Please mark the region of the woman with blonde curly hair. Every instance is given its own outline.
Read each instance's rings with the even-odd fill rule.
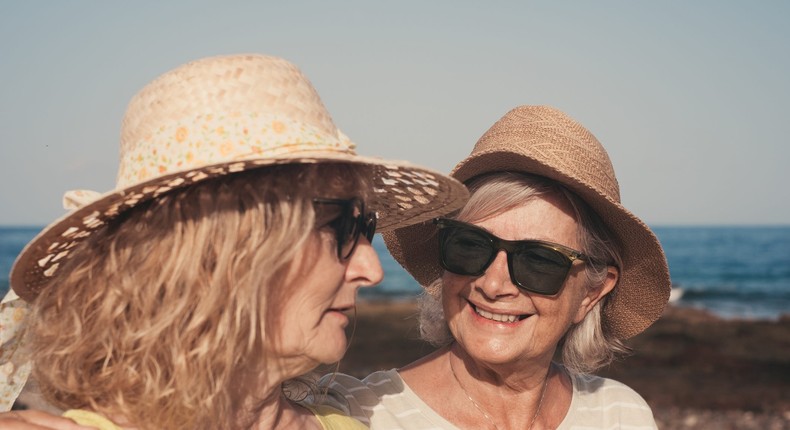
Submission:
[[[448,177],[407,163],[357,156],[347,138],[337,130],[312,86],[294,65],[275,57],[247,55],[203,59],[184,65],[154,80],[133,98],[124,120],[117,188],[107,193],[69,192],[66,199],[76,209],[43,230],[21,253],[12,269],[11,288],[33,307],[27,319],[34,378],[46,398],[77,423],[99,428],[184,429],[364,428],[359,422],[317,402],[313,392],[294,398],[287,386],[320,364],[337,362],[346,351],[347,312],[354,308],[357,289],[380,282],[383,271],[370,242],[377,227],[384,231],[422,221],[460,207],[467,194],[462,184]],[[0,417],[3,428],[69,427],[68,422],[25,412],[12,412]]]

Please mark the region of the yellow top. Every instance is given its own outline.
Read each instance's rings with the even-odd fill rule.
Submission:
[[[118,426],[108,419],[96,413],[84,410],[73,409],[65,412],[63,416],[72,420],[81,425],[94,427],[100,430],[122,430],[122,428]]]
[[[325,430],[366,430],[369,428],[357,420],[344,414],[336,409],[328,406],[318,405],[303,405],[308,409],[313,412],[320,423]],[[72,420],[81,425],[90,426],[94,427],[100,430],[122,430],[121,428],[108,419],[96,413],[84,410],[76,410],[72,409],[65,412],[63,416]]]
[[[351,417],[332,407],[323,405],[309,405],[301,404],[305,407],[313,412],[325,430],[366,430],[369,428],[356,419]]]

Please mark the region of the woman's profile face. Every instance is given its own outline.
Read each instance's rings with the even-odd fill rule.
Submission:
[[[345,329],[349,322],[349,314],[353,313],[357,290],[361,287],[377,285],[383,278],[383,272],[376,252],[363,234],[350,258],[342,260],[338,257],[336,238],[331,230],[323,229],[315,234],[314,240],[301,250],[285,283],[279,287],[287,289],[284,295],[281,321],[275,329],[279,340],[273,348],[276,355],[283,359],[303,360],[310,369],[320,363],[332,363],[341,359],[347,348]]]
[[[527,292],[515,286],[511,281],[505,251],[500,251],[482,276],[466,276],[445,272],[443,279],[443,307],[450,330],[457,342],[474,359],[483,363],[498,364],[517,363],[521,360],[539,358],[550,360],[559,341],[573,322],[580,321],[586,313],[583,304],[586,291],[584,265],[581,261],[574,262],[560,292],[553,297]],[[566,200],[550,195],[535,198],[518,207],[480,221],[470,220],[474,224],[505,240],[539,240],[557,243],[576,250],[581,250],[577,238],[577,223]]]

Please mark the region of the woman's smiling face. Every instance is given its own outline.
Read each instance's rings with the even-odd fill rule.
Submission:
[[[443,279],[443,308],[451,332],[458,343],[477,361],[494,365],[514,363],[524,359],[551,358],[559,341],[572,324],[581,320],[587,313],[584,262],[574,261],[563,287],[556,296],[547,296],[526,292],[513,284],[509,273],[505,251],[500,251],[482,276],[466,276],[445,272]],[[504,240],[541,240],[560,244],[573,249],[579,249],[577,224],[570,206],[564,199],[549,194],[533,198],[521,205],[483,220],[470,220],[476,225]]]

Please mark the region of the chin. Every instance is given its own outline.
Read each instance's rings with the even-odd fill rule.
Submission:
[[[317,361],[323,364],[330,364],[335,363],[341,360],[345,354],[348,346],[348,343],[344,336],[341,340],[326,341],[324,349],[314,355]]]
[[[476,339],[471,342],[459,342],[460,345],[474,360],[492,364],[504,364],[516,361],[525,356],[528,351],[523,348],[518,348],[514,349],[514,344],[503,339],[496,340],[488,338],[489,339]]]

